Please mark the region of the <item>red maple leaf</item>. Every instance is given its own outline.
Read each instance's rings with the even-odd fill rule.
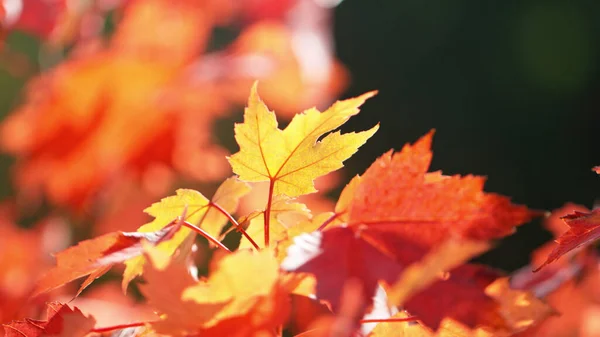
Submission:
[[[48,336],[63,337],[82,337],[90,332],[93,328],[95,324],[95,319],[90,316],[86,316],[77,308],[72,309],[65,304],[55,302],[47,303],[47,320],[41,320],[27,319],[18,321],[14,321],[9,324],[4,325],[5,337],[44,337]]]
[[[412,145],[405,145],[401,152],[394,154],[389,152],[373,163],[363,176],[350,204],[348,222],[345,227],[338,227],[323,231],[316,256],[305,263],[283,264],[284,268],[313,273],[317,276],[317,297],[329,301],[334,309],[339,309],[340,287],[347,279],[359,279],[362,285],[365,303],[369,303],[378,281],[394,284],[405,267],[419,261],[437,247],[450,240],[485,241],[502,237],[512,233],[515,227],[540,214],[519,205],[513,205],[507,197],[483,192],[484,178],[476,176],[445,176],[438,172],[427,173],[432,156],[430,148],[433,131]],[[436,282],[433,287],[420,293],[419,303],[441,303],[436,310],[420,310],[420,305],[409,299],[405,306],[409,312],[413,309],[424,323],[436,329],[445,315],[471,326],[481,323],[489,323],[495,319],[486,319],[494,313],[478,313],[478,307],[494,307],[494,301],[483,293],[486,284],[475,288],[465,285],[476,281],[460,268],[450,272],[450,279]],[[463,300],[450,294],[460,290],[460,294],[469,293]],[[452,309],[464,304],[469,311]],[[451,299],[442,301],[440,296]]]
[[[570,228],[564,233],[556,239],[558,245],[548,256],[545,262],[534,271],[537,271],[571,251],[579,247],[586,246],[594,242],[600,238],[600,209],[596,209],[590,212],[582,212],[576,211],[561,218]]]
[[[485,292],[486,287],[502,275],[498,272],[480,265],[467,264],[451,270],[447,279],[435,281],[424,290],[412,296],[404,306],[410,313],[418,317],[425,325],[436,328],[443,317],[449,317],[470,327],[479,325],[491,328],[500,329],[506,327],[502,315],[498,312],[499,304],[488,296]]]

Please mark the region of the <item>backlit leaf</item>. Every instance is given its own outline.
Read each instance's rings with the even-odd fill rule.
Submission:
[[[358,107],[367,99],[373,96],[373,92],[355,98],[337,102],[323,113],[313,108],[295,116],[284,130],[279,129],[275,114],[267,108],[258,95],[256,83],[252,89],[244,117],[244,123],[235,125],[235,136],[241,150],[229,158],[233,171],[240,176],[241,180],[252,182],[271,181],[273,185],[273,195],[283,194],[292,197],[315,192],[313,181],[318,177],[343,167],[342,162],[350,157],[377,130],[378,125],[365,132],[340,134],[340,132],[328,133],[338,128],[359,111]]]
[[[243,250],[225,256],[214,265],[208,279],[197,281],[192,280],[185,269],[169,263],[168,256],[159,251],[152,254],[153,267],[146,266],[146,270],[149,274],[148,285],[142,287],[142,291],[163,315],[162,320],[151,325],[158,332],[177,336],[186,334],[191,335],[195,333],[205,336],[251,336],[270,333],[278,326],[284,323],[289,313],[289,302],[287,294],[280,281],[278,264],[269,249],[258,252]],[[161,284],[173,278],[177,280],[172,285],[161,288]]]
[[[228,219],[211,206],[211,202],[198,191],[187,189],[178,189],[176,195],[164,198],[159,202],[152,205],[143,211],[156,218],[153,221],[140,227],[137,232],[156,231],[186,212],[185,220],[204,229],[213,237],[218,236]],[[212,202],[217,204],[229,213],[233,213],[237,208],[240,197],[250,191],[249,186],[233,177],[224,181],[214,195]],[[126,262],[126,268],[124,273],[122,286],[125,290],[132,279],[142,274],[145,259],[142,255]],[[196,235],[188,228],[182,228],[175,235],[173,239],[161,244],[158,248],[169,254],[173,254],[178,247],[190,236]]]
[[[451,240],[485,241],[502,237],[512,233],[515,227],[540,214],[521,206],[511,204],[509,199],[499,195],[483,192],[483,178],[474,176],[445,176],[438,172],[427,173],[432,156],[430,149],[432,133],[429,133],[413,145],[405,145],[401,152],[394,154],[389,152],[374,162],[360,179],[349,203],[347,225],[324,229],[319,247],[320,252],[302,266],[282,262],[285,269],[314,273],[317,278],[317,297],[330,302],[334,309],[339,309],[340,285],[350,278],[362,281],[364,302],[368,304],[379,281],[392,285],[397,281],[406,267],[420,260],[437,247]],[[442,319],[448,315],[470,326],[487,323],[495,324],[497,315],[493,300],[483,293],[484,287],[468,288],[470,273],[457,274],[455,269],[447,283],[437,281],[421,292],[419,302],[410,293],[402,297],[410,297],[405,307],[410,311],[414,310],[429,327],[437,328]],[[442,260],[439,269],[447,269],[459,262],[448,259],[448,265]],[[473,303],[489,309],[489,313],[477,313]],[[464,300],[459,296],[448,297],[452,291],[465,295]],[[446,303],[435,306],[437,310],[424,309],[435,303]],[[482,250],[478,248],[466,253],[463,258]]]
[[[600,209],[595,209],[590,212],[582,212],[576,211],[568,215],[562,217],[565,223],[569,226],[568,230],[555,240],[558,245],[548,256],[546,261],[535,270],[538,271],[546,265],[556,260],[565,254],[579,247],[591,244],[600,238]]]
[[[90,274],[93,274],[83,285],[79,291],[80,292],[96,278],[105,272],[114,264],[124,262],[143,253],[142,240],[155,244],[171,238],[179,227],[172,223],[157,231],[141,233],[137,232],[115,232],[80,242],[76,245],[56,254],[57,265],[46,273],[39,281],[32,295],[32,297],[59,287],[71,281]]]

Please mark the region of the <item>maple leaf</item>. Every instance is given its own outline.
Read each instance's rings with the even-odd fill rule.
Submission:
[[[358,182],[348,207],[347,224],[324,230],[316,248],[318,252],[302,266],[297,263],[281,263],[284,269],[315,273],[317,280],[317,297],[329,301],[335,310],[339,307],[340,287],[346,279],[359,279],[363,287],[363,296],[368,304],[379,280],[393,285],[406,267],[420,260],[436,247],[450,240],[486,241],[510,234],[519,225],[540,214],[521,206],[511,204],[507,197],[482,192],[484,178],[472,176],[444,176],[439,172],[427,173],[432,155],[430,151],[432,131],[413,145],[405,145],[401,152],[393,155],[389,152],[373,163]],[[418,310],[422,320],[435,329],[446,314],[455,315],[471,324],[477,324],[477,315],[471,316],[459,312],[442,312],[451,307],[449,302],[439,310]],[[483,293],[483,287],[466,298],[479,299],[493,308],[493,301]],[[421,299],[426,303],[442,299],[428,296],[445,296],[449,291],[422,292],[426,297]],[[447,265],[436,263],[439,270],[450,269],[458,262],[447,256]],[[460,283],[447,283],[443,285],[468,293],[475,290],[462,289]],[[412,296],[405,305],[408,310],[418,302]],[[473,253],[482,251],[473,248]]]
[[[479,283],[477,287],[485,286],[485,290],[486,294],[497,301],[498,306],[497,312],[507,324],[501,327],[480,326],[472,329],[458,321],[451,319],[443,319],[437,334],[425,326],[415,322],[407,323],[389,322],[379,323],[372,332],[371,337],[401,336],[414,337],[471,337],[512,336],[529,328],[541,322],[548,317],[555,314],[554,309],[530,293],[522,290],[514,290],[509,287],[508,278],[501,277],[486,286],[487,282]],[[406,313],[400,312],[394,318],[408,318]],[[474,309],[484,311],[484,307],[477,307]],[[436,306],[430,306],[431,310]]]
[[[598,286],[600,279],[600,274],[597,267],[598,263],[596,256],[588,261],[592,263],[577,272],[569,274],[569,270],[563,268],[556,273],[556,278],[560,278],[559,282],[552,280],[545,281],[534,287],[535,292],[544,298],[560,315],[553,316],[538,325],[518,336],[522,337],[531,336],[557,337],[562,336],[594,336],[585,333],[586,325],[597,321],[597,316],[588,314],[594,313],[599,299]],[[553,263],[534,275],[545,273],[547,269],[551,270],[562,264]],[[540,253],[545,252],[546,257],[550,247],[544,246]],[[531,267],[527,270],[531,275]],[[597,328],[591,331],[597,332]]]
[[[508,278],[504,277],[496,280],[485,289],[486,294],[494,299],[499,303],[500,307],[499,311],[504,319],[507,323],[511,333],[519,332],[529,328],[539,323],[548,317],[558,314],[551,306],[537,298],[534,294],[526,291],[515,289],[511,289]]]
[[[95,324],[95,320],[93,317],[84,315],[78,308],[71,309],[68,305],[55,302],[47,303],[47,319],[44,321],[29,319],[21,321],[14,321],[9,324],[4,325],[5,337],[82,337],[88,334],[93,328]]]
[[[95,279],[103,274],[116,263],[124,262],[143,253],[142,241],[145,240],[152,243],[157,244],[172,237],[174,233],[179,227],[172,223],[170,225],[157,231],[144,233],[136,232],[116,232],[80,242],[76,245],[56,254],[57,265],[46,273],[39,281],[32,295],[34,297],[63,285],[78,278],[91,274],[80,288],[78,294]]]
[[[251,91],[244,117],[244,122],[235,126],[235,137],[240,147],[240,151],[228,158],[233,170],[242,180],[252,182],[271,181],[272,195],[284,194],[291,197],[316,192],[313,183],[314,179],[342,167],[342,162],[348,158],[377,131],[378,125],[364,132],[341,134],[337,132],[328,134],[319,140],[323,135],[336,129],[346,122],[350,117],[358,113],[358,107],[376,93],[372,92],[355,98],[337,102],[323,113],[313,108],[295,116],[284,130],[279,129],[275,114],[271,112],[258,96],[256,82]]]
[[[165,263],[167,256],[162,253],[162,261],[152,257],[153,265],[145,267],[149,282],[141,287],[142,291],[152,305],[156,306],[163,315],[161,321],[150,324],[159,333],[179,335],[199,333],[203,336],[252,336],[267,333],[284,323],[289,312],[289,306],[287,294],[279,280],[279,267],[271,251],[252,252],[246,249],[225,256],[214,265],[207,279],[194,282],[184,267],[171,266]],[[179,279],[172,285],[166,286],[162,284],[173,278]],[[148,271],[152,267],[156,271]]]
[[[536,272],[531,272],[546,261],[549,255],[556,247],[556,242],[548,242],[535,250],[531,255],[531,262],[527,265],[512,273],[511,278],[511,286],[516,289],[524,289],[533,292],[537,297],[543,298],[552,293],[563,284],[573,278],[577,278],[580,274],[585,273],[585,266],[595,259],[594,254],[591,250],[573,250],[563,255],[551,264]],[[544,219],[543,224],[545,228],[553,234],[555,238],[568,231],[569,227],[562,218],[567,215],[575,212],[589,212],[589,210],[583,206],[571,203],[567,203],[561,207],[552,211],[549,216]]]
[[[288,254],[288,248],[294,244],[295,238],[303,234],[312,232],[316,230],[321,230],[327,227],[331,228],[336,226],[340,226],[347,222],[348,218],[348,210],[355,191],[360,182],[360,176],[357,175],[345,186],[340,195],[334,209],[334,212],[327,212],[319,214],[310,219],[303,221],[296,225],[290,227],[286,230],[284,238],[278,244],[276,248],[279,261],[284,261]],[[299,261],[288,260],[287,264],[298,265]],[[292,260],[299,255],[292,253]],[[302,249],[312,249],[309,247],[299,248]],[[298,248],[298,242],[296,242],[296,248]]]
[[[232,177],[223,182],[210,201],[198,191],[187,189],[180,189],[176,191],[176,195],[164,198],[159,202],[152,205],[143,211],[156,218],[153,221],[140,227],[137,232],[152,232],[160,229],[185,212],[187,213],[184,220],[197,225],[211,236],[215,237],[219,235],[223,227],[229,219],[214,208],[219,207],[229,213],[235,212],[240,198],[250,190],[250,186]],[[126,262],[126,267],[123,277],[123,289],[126,289],[132,279],[142,274],[145,259],[142,255]],[[165,252],[171,254],[189,237],[195,235],[190,228],[182,228],[172,239],[158,247]]]
[[[192,301],[183,301],[180,296],[184,290],[197,284],[197,280],[190,274],[188,268],[180,262],[173,261],[171,255],[151,247],[146,247],[146,253],[150,262],[144,265],[145,284],[140,285],[140,290],[148,302],[149,306],[161,314],[162,320],[153,323],[153,327],[157,330],[176,334],[197,331],[217,313],[225,307],[229,301],[224,301],[212,303],[199,303]]]
[[[349,215],[348,213],[355,193],[360,185],[361,181],[361,177],[357,175],[358,176],[353,177],[350,181],[344,188],[341,192],[337,202],[334,210],[336,219],[340,223],[347,223],[349,220]]]
[[[558,245],[548,256],[545,262],[533,271],[537,271],[539,270],[548,264],[556,260],[565,254],[579,247],[588,245],[594,242],[600,238],[600,209],[595,209],[590,212],[582,212],[576,211],[561,218],[569,226],[569,230],[562,234],[556,241]]]
[[[450,269],[460,265],[467,261],[472,257],[480,254],[488,250],[491,246],[485,242],[477,241],[455,240],[450,240],[442,243],[419,261],[408,266],[403,272],[400,277],[391,288],[388,295],[391,302],[401,305],[413,294],[427,287],[432,282],[437,279]]]

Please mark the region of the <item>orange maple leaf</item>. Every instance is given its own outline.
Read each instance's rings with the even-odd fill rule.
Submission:
[[[600,209],[595,209],[590,212],[582,212],[576,211],[561,218],[569,227],[569,229],[558,237],[556,241],[558,245],[548,256],[545,262],[533,271],[537,271],[539,270],[548,264],[556,260],[562,256],[579,247],[588,245],[600,239]]]
[[[515,227],[540,214],[521,206],[511,204],[507,197],[482,192],[484,179],[476,176],[444,176],[439,172],[427,173],[431,159],[430,144],[433,133],[429,133],[413,145],[407,145],[397,154],[388,153],[373,163],[361,178],[349,203],[347,225],[324,230],[315,248],[321,254],[312,254],[304,264],[301,258],[292,263],[282,262],[285,269],[315,273],[317,280],[317,297],[329,301],[335,309],[339,308],[340,286],[346,279],[357,279],[361,281],[365,303],[368,303],[378,282],[383,281],[393,285],[406,267],[420,260],[435,247],[449,240],[464,240],[485,241],[502,237],[513,232]],[[454,316],[471,326],[487,320],[483,316],[494,314],[479,312],[478,306],[495,308],[494,301],[482,292],[484,287],[470,289],[467,285],[470,275],[459,272],[465,268],[450,272],[450,279],[440,285],[468,295],[463,300],[468,311],[451,311],[459,297],[454,297],[443,306],[436,305],[438,310],[428,310],[427,304],[419,308],[413,295],[405,307],[427,324],[435,328],[446,315]],[[431,287],[421,292],[421,303],[441,300],[449,291],[435,291]],[[455,261],[445,267],[451,269]],[[479,304],[466,304],[469,300]]]
[[[9,324],[4,325],[5,337],[82,337],[88,334],[93,328],[95,324],[95,318],[85,315],[77,308],[72,309],[65,304],[55,302],[47,303],[47,319],[44,321],[29,319],[18,321],[14,321]]]
[[[193,280],[186,268],[171,261],[169,256],[157,250],[149,249],[149,255],[152,265],[146,265],[145,275],[148,283],[142,287],[142,291],[150,303],[163,314],[161,321],[150,323],[157,332],[174,335],[197,334],[204,336],[273,336],[275,329],[284,323],[289,313],[289,303],[286,291],[280,281],[278,264],[271,251],[265,250],[258,252],[243,250],[225,256],[214,264],[208,279],[197,281]],[[178,281],[170,282],[171,278]]]
[[[57,265],[46,273],[38,282],[37,286],[32,295],[34,297],[63,285],[71,281],[87,275],[90,275],[80,288],[78,294],[96,279],[108,271],[114,264],[124,262],[143,253],[142,240],[157,244],[171,238],[181,228],[177,221],[157,231],[144,233],[136,232],[116,232],[103,235],[92,239],[79,242],[78,245],[69,248],[56,254]]]

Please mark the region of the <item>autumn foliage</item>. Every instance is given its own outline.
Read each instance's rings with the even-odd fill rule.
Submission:
[[[67,1],[24,1],[19,13],[0,7],[3,36],[17,29],[38,36],[49,50],[63,50],[67,57],[30,80],[20,103],[0,125],[0,147],[15,158],[13,173],[17,196],[0,206],[0,320],[6,337],[71,336],[336,336],[411,337],[434,336],[596,336],[599,330],[598,256],[591,245],[600,238],[600,211],[569,204],[551,214],[512,203],[508,197],[484,191],[485,177],[470,175],[448,175],[430,170],[434,129],[398,151],[391,150],[375,160],[365,172],[348,180],[335,203],[323,195],[344,178],[338,171],[381,127],[367,124],[362,130],[341,132],[339,128],[360,111],[377,92],[334,101],[346,80],[345,71],[330,54],[317,75],[307,67],[303,54],[294,43],[299,24],[287,22],[291,13],[308,21],[302,29],[326,35],[325,27],[309,19],[325,10],[308,1],[144,0],[90,1],[74,7]],[[534,252],[531,264],[511,275],[470,261],[537,216],[557,238]],[[231,121],[239,104],[246,108],[233,128],[237,149],[231,152],[215,135],[216,121]],[[241,28],[236,37],[221,47],[215,47],[215,30],[233,26]],[[28,230],[16,224],[29,212],[38,216]],[[109,16],[116,22],[114,32],[105,31],[98,22]]]

